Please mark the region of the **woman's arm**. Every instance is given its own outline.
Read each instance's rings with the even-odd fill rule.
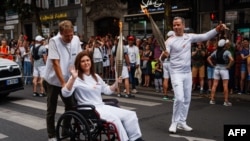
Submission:
[[[77,69],[76,71],[74,67],[70,67],[71,78],[70,76],[70,78],[62,89],[62,94],[64,97],[68,97],[72,95],[73,91],[72,89],[76,79],[78,77],[78,73]]]

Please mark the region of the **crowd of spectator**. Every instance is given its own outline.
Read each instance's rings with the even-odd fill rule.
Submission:
[[[162,52],[156,39],[152,36],[146,38],[140,39],[133,36],[123,37],[125,47],[126,45],[133,44],[139,51],[140,65],[142,82],[140,84],[137,78],[134,78],[134,73],[130,75],[133,79],[130,78],[130,84],[133,84],[131,93],[138,93],[134,85],[140,85],[144,87],[154,87],[157,92],[163,93],[162,82],[157,78],[163,78],[162,64],[159,58]],[[229,70],[229,84],[228,86],[230,93],[245,94],[250,93],[248,82],[250,79],[249,39],[241,36],[236,38],[235,41],[228,40],[226,45],[231,54],[234,59],[234,64]],[[207,58],[212,52],[216,50],[218,43],[218,36],[205,42],[199,42],[192,45],[192,65],[193,87],[193,91],[198,90],[202,94],[210,94],[213,81],[213,74],[214,68],[207,62]],[[118,36],[113,37],[112,35],[108,34],[104,36],[91,36],[87,42],[82,41],[82,49],[93,53],[94,64],[96,71],[104,80],[108,82],[115,79],[115,74],[113,66],[115,60],[112,56],[112,48],[118,44]],[[21,34],[18,40],[13,39],[8,42],[5,38],[1,40],[1,57],[10,59],[18,63],[23,70],[24,80],[24,84],[32,84],[32,75],[33,69],[30,51],[36,40],[31,40],[25,35]],[[50,39],[45,39],[43,43],[45,46]],[[135,39],[130,41],[128,37],[132,37]],[[171,90],[171,86],[167,89]],[[3,56],[5,55],[2,54],[12,54]],[[3,48],[7,47],[7,49]]]

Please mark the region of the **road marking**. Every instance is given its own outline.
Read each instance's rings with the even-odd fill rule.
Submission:
[[[3,139],[9,137],[5,135],[0,133],[0,139]]]
[[[120,105],[119,104],[120,108],[130,110],[135,110],[137,108],[129,107]]]
[[[2,119],[17,123],[18,124],[31,128],[36,130],[40,130],[46,128],[46,122],[44,118],[42,118],[30,115],[23,113],[13,111],[6,109],[0,108],[0,118],[2,118]]]
[[[46,103],[30,100],[26,100],[27,99],[23,100],[19,100],[10,102],[13,103],[20,105],[29,107],[37,109],[44,110],[46,111],[47,109],[47,105]],[[64,113],[65,109],[64,111],[65,108],[62,106],[57,106],[57,113],[60,114]]]
[[[161,103],[153,102],[142,100],[137,100],[134,98],[117,98],[119,102],[121,102],[133,104],[147,106],[155,106],[163,104]],[[110,96],[107,96],[103,95],[104,98],[110,98]]]
[[[217,141],[215,140],[203,138],[193,137],[187,136],[183,136],[175,134],[170,134],[171,137],[180,138],[184,138],[188,140],[189,141]]]

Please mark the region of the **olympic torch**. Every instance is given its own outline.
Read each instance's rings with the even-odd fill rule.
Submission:
[[[163,51],[167,50],[166,49],[163,35],[162,34],[155,22],[149,13],[147,9],[148,8],[141,5],[141,9],[143,12],[143,13],[147,15],[150,21],[152,29],[153,35],[155,36],[156,40],[160,46],[162,50]]]
[[[115,61],[116,67],[116,77],[120,77],[122,75],[123,61],[124,56],[123,55],[123,51],[124,53],[123,48],[123,42],[122,27],[122,22],[119,22],[120,33],[119,38],[118,44],[117,48]]]

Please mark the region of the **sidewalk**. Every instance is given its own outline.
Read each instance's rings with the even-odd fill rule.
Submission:
[[[163,96],[163,93],[159,93],[155,92],[155,91],[154,87],[149,87],[137,86],[136,88],[138,92],[139,93],[148,94],[152,95],[151,94],[159,96]],[[232,99],[234,101],[249,101],[250,103],[250,95],[248,94],[242,94],[240,95],[236,93],[232,94],[229,94],[229,100]],[[204,93],[202,96],[199,92],[200,91],[193,91],[192,93],[192,97],[202,97],[207,98],[211,95],[209,94]],[[220,98],[223,99],[224,95],[223,97],[223,92],[221,91],[217,92],[216,93],[216,98]],[[168,94],[169,96],[173,96],[174,94],[174,92],[170,90],[169,89]]]

